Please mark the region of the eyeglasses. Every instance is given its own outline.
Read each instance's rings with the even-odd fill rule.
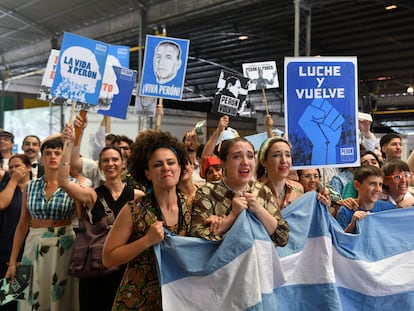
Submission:
[[[412,175],[412,173],[407,171],[402,172],[402,173],[389,176],[385,176],[386,179],[393,179],[391,180],[395,183],[399,183],[403,178],[407,179],[411,179]]]
[[[303,178],[309,179],[313,178],[315,179],[319,179],[320,177],[320,175],[318,174],[306,174],[301,176],[305,177]]]

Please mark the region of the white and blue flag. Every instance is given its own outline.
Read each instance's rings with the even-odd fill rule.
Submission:
[[[250,214],[243,212],[237,219],[232,228],[221,242],[169,235],[165,237],[165,241],[154,248],[159,262],[159,268],[160,282],[162,286],[163,310],[271,310],[272,306],[277,306],[277,300],[273,290],[280,286],[284,280],[279,260],[273,243],[262,225]]]
[[[157,248],[156,253],[160,262],[160,281],[162,290],[164,310],[283,310],[296,311],[303,310],[342,311],[414,310],[414,228],[413,224],[414,209],[398,209],[369,214],[365,219],[358,223],[358,230],[356,234],[345,233],[323,204],[316,200],[316,192],[308,192],[281,211],[290,228],[289,242],[285,247],[277,248],[278,257],[268,249],[273,246],[260,223],[248,213],[242,213],[221,243],[192,238],[169,236]]]

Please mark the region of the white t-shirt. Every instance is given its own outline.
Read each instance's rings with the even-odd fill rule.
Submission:
[[[101,185],[101,183],[105,181],[105,176],[104,176],[99,168],[98,161],[82,157],[82,172],[81,172],[85,177],[90,179],[93,183],[93,187],[95,188]]]

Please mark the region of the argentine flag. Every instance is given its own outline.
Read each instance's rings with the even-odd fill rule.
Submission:
[[[221,242],[213,242],[195,238],[168,236],[156,249],[163,299],[163,310],[231,310],[344,311],[414,310],[414,208],[392,210],[370,214],[358,224],[357,234],[346,234],[324,206],[317,201],[315,192],[308,192],[281,211],[290,228],[289,243],[284,247],[276,247],[277,253],[272,252],[273,245],[260,223],[249,213],[243,212]]]
[[[273,290],[284,282],[282,271],[275,247],[269,236],[262,225],[255,217],[244,211],[239,216],[222,241],[208,241],[204,239],[167,235],[163,243],[157,245],[154,249],[157,256],[164,311],[173,310],[179,311],[190,310],[272,310],[278,303]]]

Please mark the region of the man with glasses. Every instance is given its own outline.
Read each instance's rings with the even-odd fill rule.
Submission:
[[[357,211],[351,210],[344,206],[341,206],[337,214],[336,218],[338,222],[344,230],[345,232],[352,233],[356,233],[356,222],[364,219],[368,214],[387,210],[397,208],[397,206],[389,202],[379,200],[382,194],[382,189],[384,177],[384,173],[380,168],[370,165],[362,166],[354,170],[354,185],[358,193],[357,201],[358,205]]]
[[[125,162],[126,161],[127,161],[131,154],[131,149],[130,147],[133,142],[131,139],[124,135],[119,135],[114,139],[113,144],[114,146],[120,148],[120,149],[123,154]]]
[[[140,188],[134,180],[132,176],[129,171],[130,164],[128,160],[132,152],[131,147],[131,146],[133,142],[130,138],[124,135],[117,135],[113,142],[113,146],[118,147],[121,151],[123,155],[123,158],[124,164],[122,169],[121,176],[122,181],[135,188],[136,187]]]

